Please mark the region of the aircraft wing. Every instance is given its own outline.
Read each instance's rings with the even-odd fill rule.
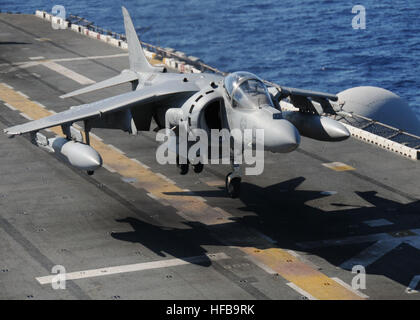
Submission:
[[[339,99],[336,95],[328,93],[321,92],[302,89],[286,87],[281,86],[281,94],[285,96],[301,96],[305,97],[327,99],[332,101],[336,101]]]
[[[194,84],[189,82],[183,82],[179,81],[167,81],[156,85],[143,87],[142,89],[126,93],[98,101],[73,107],[67,110],[47,117],[4,129],[4,132],[11,135],[17,135],[40,130],[56,126],[74,122],[86,119],[100,116],[105,113],[117,111],[134,106],[138,107],[142,104],[152,102],[169,95],[184,92],[192,92],[200,89]]]
[[[275,99],[280,100],[288,97],[291,103],[302,112],[306,112],[318,114],[324,112],[332,114],[336,113],[330,102],[331,101],[338,101],[338,96],[333,94],[303,89],[280,86],[270,82],[265,82],[270,86],[274,87],[278,91],[274,95]],[[320,104],[322,108],[322,111],[316,109],[312,101],[314,101]]]

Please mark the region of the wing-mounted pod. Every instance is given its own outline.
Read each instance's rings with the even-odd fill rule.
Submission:
[[[49,152],[54,153],[63,161],[80,170],[87,171],[88,174],[91,175],[102,166],[103,161],[99,153],[94,148],[87,144],[83,143],[83,139],[80,131],[71,126],[67,126],[67,130],[71,136],[69,138],[59,137],[49,138],[38,132],[31,132],[31,141],[32,143]]]
[[[341,141],[346,139],[350,136],[350,132],[348,130],[344,125],[339,122],[328,117],[312,114],[304,113],[297,111],[283,111],[283,118],[291,122],[298,130],[301,135],[317,140],[324,141]]]

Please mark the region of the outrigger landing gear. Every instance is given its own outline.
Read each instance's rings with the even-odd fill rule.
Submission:
[[[231,198],[235,198],[239,197],[240,193],[241,178],[240,171],[240,166],[238,165],[233,165],[233,172],[227,174],[225,181],[226,185],[226,190],[228,194]]]

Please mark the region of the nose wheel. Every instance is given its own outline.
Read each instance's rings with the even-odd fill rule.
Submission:
[[[241,177],[235,176],[234,177],[234,172],[230,173],[226,176],[226,190],[228,194],[231,198],[238,198],[240,194]]]

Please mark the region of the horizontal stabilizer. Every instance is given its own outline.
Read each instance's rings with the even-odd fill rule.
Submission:
[[[114,77],[108,79],[91,85],[71,92],[60,96],[62,99],[71,97],[90,92],[106,88],[133,81],[138,80],[138,77],[136,73],[130,70],[123,70],[120,74]]]

